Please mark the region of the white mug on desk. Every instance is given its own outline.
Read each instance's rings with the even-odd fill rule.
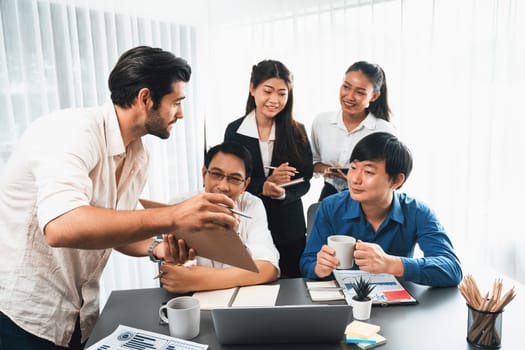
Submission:
[[[169,324],[170,335],[178,338],[187,339],[191,339],[197,336],[200,331],[200,303],[198,299],[188,296],[180,296],[182,297],[177,297],[170,300],[164,305],[159,308],[159,315],[161,319]]]
[[[337,265],[337,269],[348,269],[353,267],[354,252],[356,243],[355,237],[344,235],[330,235],[327,240],[327,244],[334,249],[336,253],[335,257],[339,260],[339,264]]]

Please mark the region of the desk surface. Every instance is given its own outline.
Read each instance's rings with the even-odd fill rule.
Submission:
[[[418,301],[417,305],[373,307],[370,322],[381,326],[381,334],[386,337],[387,343],[378,348],[382,350],[393,349],[414,350],[427,349],[475,349],[466,342],[467,310],[464,300],[456,288],[431,288],[409,283],[404,283],[407,289]],[[169,334],[168,326],[159,324],[158,309],[162,303],[176,296],[160,288],[116,291],[112,292],[106,304],[86,347],[111,334],[119,324],[164,334]],[[502,322],[502,349],[518,349],[522,347],[520,340],[525,322],[524,304],[519,295],[504,312]],[[281,286],[276,305],[295,305],[312,303],[302,278],[278,280]],[[191,340],[208,345],[210,349],[239,349],[233,346],[222,346],[217,343],[210,311],[202,311],[200,335]],[[243,346],[242,349],[314,349],[318,350],[345,349],[360,349],[352,344],[336,344],[295,345],[277,345]]]

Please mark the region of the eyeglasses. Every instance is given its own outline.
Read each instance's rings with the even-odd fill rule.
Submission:
[[[226,175],[221,172],[214,170],[210,170],[206,169],[206,173],[211,177],[211,179],[218,181],[222,181],[225,177],[227,179],[228,183],[238,186],[244,184],[246,180],[238,176],[234,175]]]

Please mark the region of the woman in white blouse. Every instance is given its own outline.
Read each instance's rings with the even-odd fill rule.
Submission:
[[[339,97],[341,107],[340,111],[320,113],[314,120],[311,132],[314,172],[324,175],[325,183],[320,196],[319,201],[327,196],[347,189],[346,172],[352,150],[359,140],[371,133],[380,131],[395,134],[394,126],[390,122],[390,109],[388,105],[386,77],[384,71],[379,65],[363,61],[353,63],[347,70],[340,88]]]

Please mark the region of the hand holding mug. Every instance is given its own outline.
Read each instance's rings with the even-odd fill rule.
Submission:
[[[337,269],[349,269],[353,267],[354,253],[356,242],[355,238],[351,236],[343,235],[332,235],[328,237],[328,246],[332,247],[335,251],[335,256],[338,260]]]
[[[327,245],[323,245],[321,249],[317,254],[316,264],[314,268],[314,272],[319,278],[323,278],[328,276],[336,269],[338,262],[337,258],[335,256],[335,250],[331,247]]]

